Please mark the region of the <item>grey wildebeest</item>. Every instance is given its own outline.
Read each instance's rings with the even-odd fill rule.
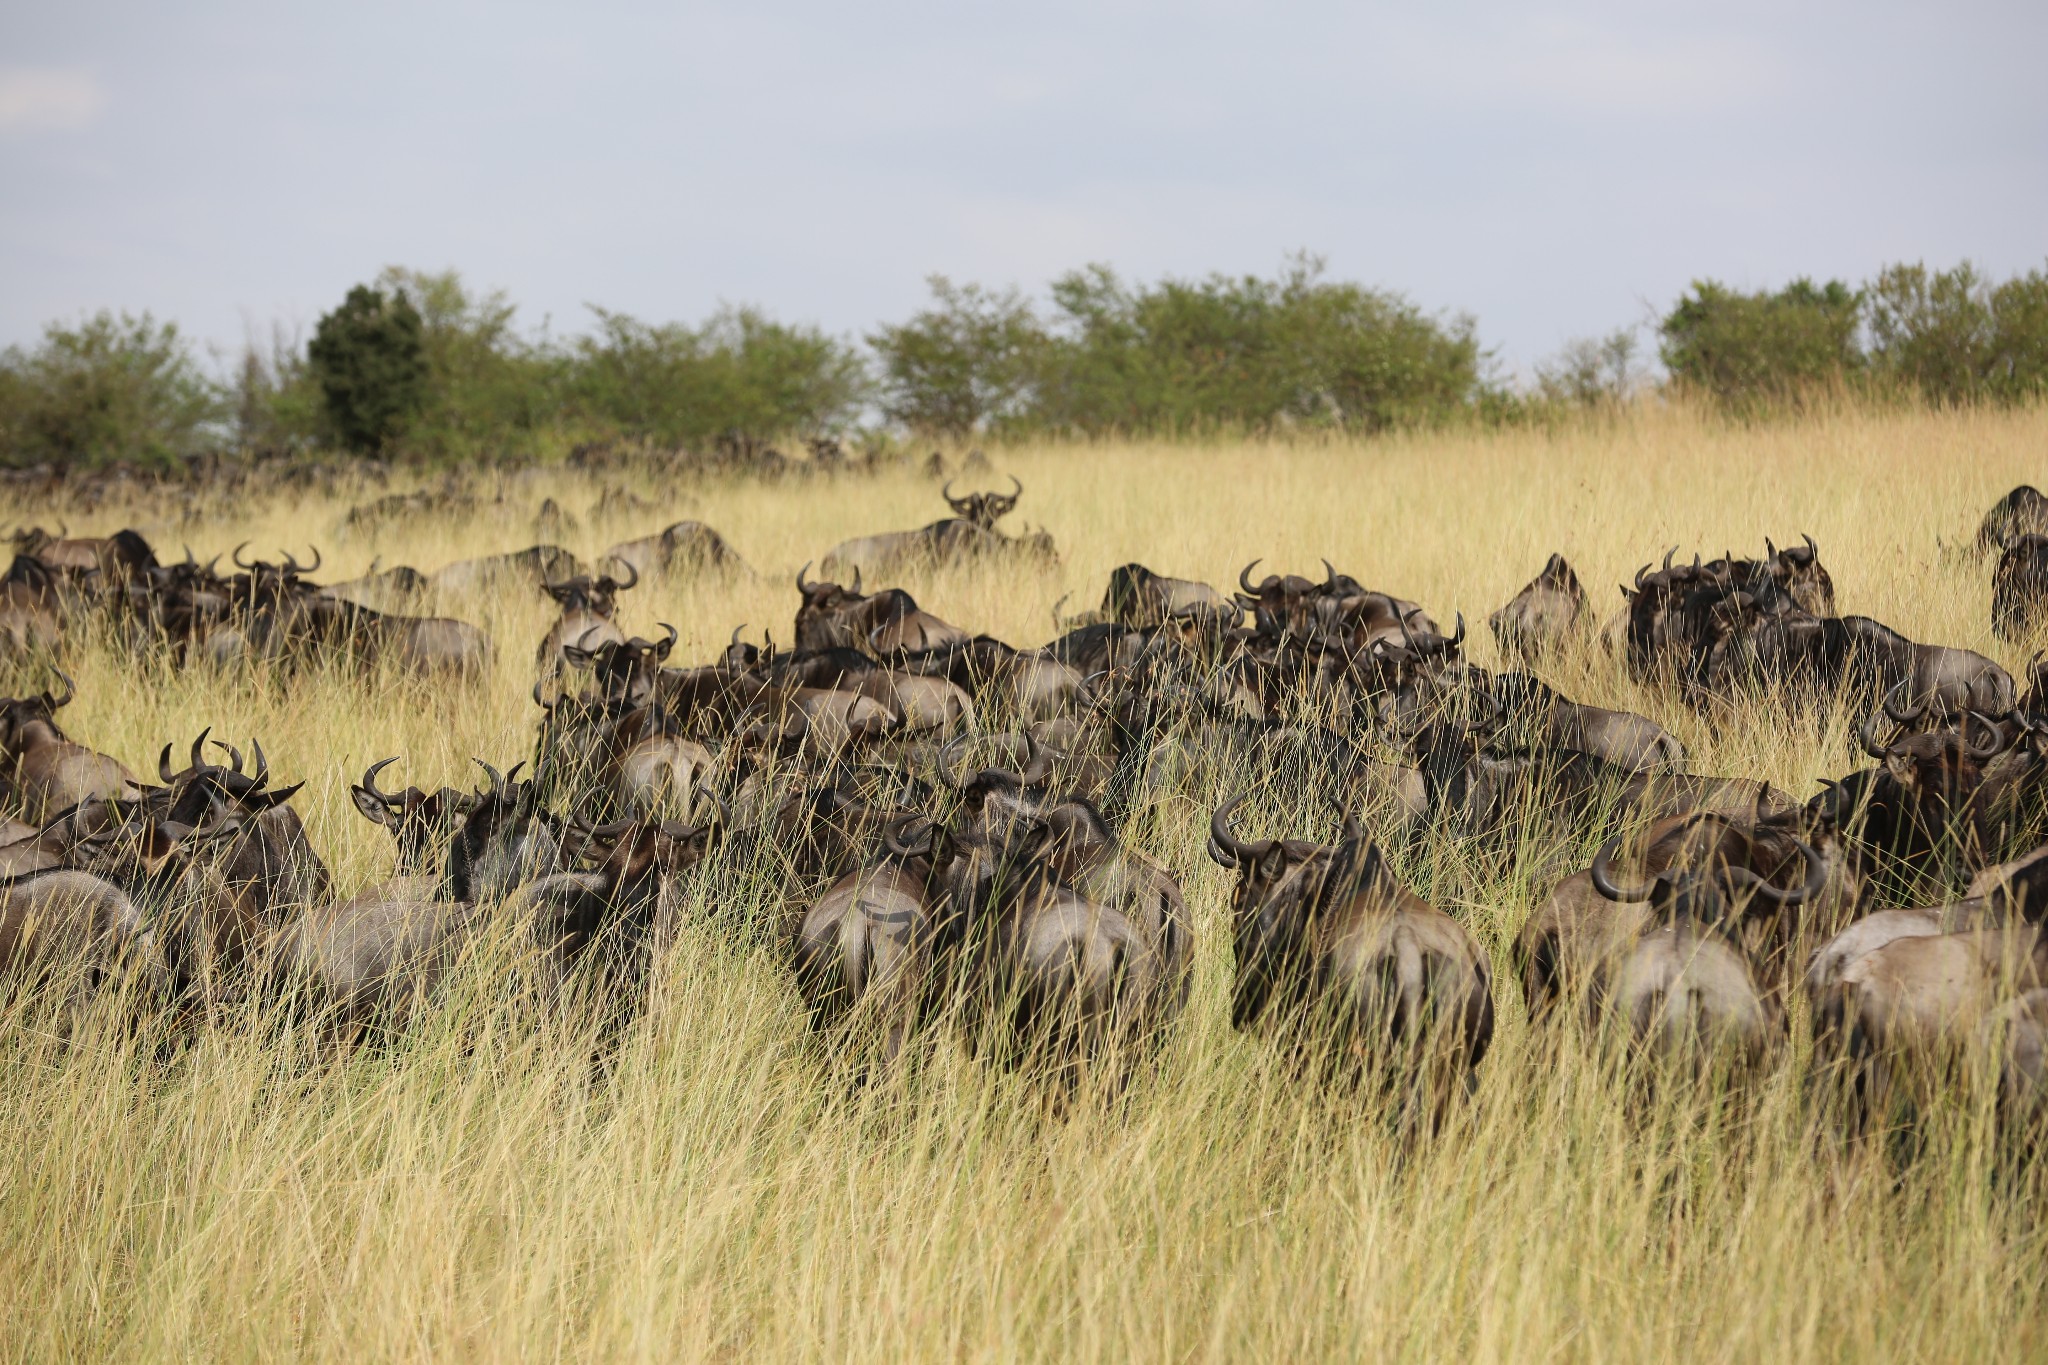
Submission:
[[[844,541],[827,552],[821,562],[821,572],[843,579],[859,573],[882,574],[922,565],[963,563],[985,558],[1053,565],[1059,561],[1050,535],[1044,531],[1013,537],[996,529],[996,522],[1014,508],[1022,486],[1014,477],[1012,494],[978,493],[955,499],[947,486],[943,493],[956,515],[915,530],[866,536]]]
[[[1208,850],[1212,860],[1240,874],[1231,902],[1235,957],[1232,1026],[1276,1032],[1299,1058],[1364,1072],[1393,1063],[1375,1079],[1468,1083],[1491,1043],[1494,1024],[1489,960],[1465,928],[1398,883],[1379,849],[1348,815],[1338,843],[1331,846],[1287,839],[1240,841],[1230,827],[1241,796],[1228,801],[1212,815]]]
[[[1995,635],[2006,640],[2024,639],[2034,634],[2048,617],[2048,536],[2031,534],[2011,538],[2001,548],[2001,556],[1994,575],[1991,624]]]
[[[536,663],[544,677],[558,673],[566,661],[562,652],[564,645],[573,645],[590,652],[604,644],[621,642],[626,638],[614,622],[617,593],[632,589],[639,581],[638,570],[628,564],[623,566],[625,577],[618,580],[608,574],[595,578],[583,574],[560,582],[544,582],[541,589],[560,606],[560,614],[537,650]]]
[[[69,740],[56,725],[53,714],[74,699],[75,691],[68,677],[58,673],[66,688],[61,698],[47,690],[33,697],[0,700],[0,768],[29,819],[39,825],[61,810],[87,801],[131,799],[141,794],[134,774],[118,761]]]
[[[1575,573],[1561,554],[1553,553],[1537,576],[1489,618],[1489,624],[1504,655],[1530,657],[1546,654],[1561,648],[1585,629],[1587,618],[1586,595]]]
[[[708,570],[745,573],[747,566],[717,531],[704,523],[686,519],[672,524],[659,533],[614,545],[605,552],[599,566],[616,577],[627,569],[637,575],[656,578],[689,570]]]
[[[484,591],[511,583],[528,582],[538,585],[581,575],[586,571],[573,554],[558,546],[541,544],[518,551],[458,561],[427,574],[427,582],[434,591],[459,593]]]

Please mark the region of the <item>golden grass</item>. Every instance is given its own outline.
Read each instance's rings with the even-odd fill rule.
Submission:
[[[1507,867],[1436,840],[1407,860],[1423,893],[1464,918],[1494,953],[1501,1030],[1477,1094],[1434,1139],[1406,1144],[1369,1105],[1314,1095],[1228,1022],[1227,878],[1200,855],[1205,804],[1233,775],[1207,772],[1147,839],[1184,879],[1200,936],[1196,994],[1172,1041],[1127,1097],[1048,1118],[1030,1087],[965,1058],[942,1036],[902,1076],[850,1095],[809,1047],[783,964],[705,890],[706,907],[662,966],[650,1008],[609,1068],[592,1069],[586,1022],[509,1012],[472,988],[395,1046],[324,1064],[281,1058],[262,1030],[221,1029],[167,1060],[109,1027],[60,1045],[33,999],[0,1016],[0,1353],[9,1358],[932,1358],[1634,1360],[2040,1359],[2048,1350],[2041,1178],[2000,1165],[1979,1096],[1960,1093],[1911,1160],[1843,1149],[1820,1115],[1797,1048],[1750,1087],[1631,1098],[1572,1029],[1550,1039],[1526,1027],[1506,950],[1547,875],[1527,857]],[[1956,553],[1991,500],[2041,473],[2048,411],[2013,414],[1834,416],[1745,430],[1654,412],[1572,433],[1412,437],[1364,445],[1046,446],[997,452],[1026,485],[1021,519],[1052,529],[1064,555],[1057,572],[914,575],[903,584],[940,616],[1024,644],[1047,638],[1055,599],[1091,606],[1119,562],[1228,583],[1245,560],[1311,573],[1321,560],[1473,624],[1475,660],[1493,661],[1483,619],[1558,548],[1577,566],[1603,616],[1637,563],[1670,545],[1750,553],[1810,530],[1835,576],[1842,610],[2023,665],[1988,633],[1989,565]],[[540,598],[445,603],[499,640],[496,675],[479,688],[138,674],[106,647],[77,652],[70,732],[146,771],[164,740],[259,734],[321,849],[349,888],[386,871],[389,839],[353,813],[346,786],[372,759],[399,753],[403,780],[463,782],[471,754],[503,763],[531,749],[530,656],[550,617]],[[707,659],[741,620],[788,640],[796,565],[853,533],[920,525],[942,507],[930,483],[908,471],[871,479],[650,489],[665,515],[584,528],[579,553],[688,515],[719,527],[759,576],[647,586],[625,597],[628,627],[679,626],[678,661]],[[382,560],[421,566],[525,544],[544,494],[580,514],[598,489],[578,476],[550,471],[508,483],[502,509],[349,541],[337,534],[346,499],[214,508],[181,525],[162,507],[110,512],[168,547],[322,546],[330,581]],[[1713,727],[1589,653],[1559,662],[1551,679],[1577,698],[1645,710],[1682,736],[1701,771],[1767,776],[1798,796],[1854,764],[1841,715],[1821,733],[1791,732],[1754,706]],[[1247,828],[1323,832],[1319,792],[1273,792],[1254,805]]]

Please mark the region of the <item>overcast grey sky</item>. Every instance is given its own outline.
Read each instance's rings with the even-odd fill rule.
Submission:
[[[1445,3],[1421,5],[1191,3],[522,4],[3,3],[0,53],[0,343],[33,339],[44,322],[104,307],[150,310],[226,347],[278,320],[304,327],[384,264],[460,268],[473,283],[507,289],[526,324],[581,331],[589,302],[656,320],[697,319],[724,300],[851,334],[920,305],[927,273],[1037,290],[1062,270],[1100,260],[1136,277],[1273,271],[1297,247],[1325,253],[1333,274],[1403,291],[1427,308],[1470,312],[1510,366],[1523,367],[1568,340],[1639,320],[1699,275],[1760,287],[1802,274],[1859,278],[1890,259],[1975,260],[2001,275],[2048,262],[2048,3]]]

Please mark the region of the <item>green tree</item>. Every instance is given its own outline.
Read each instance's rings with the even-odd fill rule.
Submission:
[[[2010,402],[2033,400],[2048,394],[2048,272],[2035,270],[2008,280],[1990,292],[1990,309],[1992,322],[1985,387],[1995,396]]]
[[[350,449],[373,453],[388,445],[426,402],[429,378],[421,315],[402,288],[391,292],[360,284],[352,288],[341,306],[320,319],[307,355],[324,397],[327,414],[336,436]]]
[[[1820,286],[1802,277],[1778,292],[1741,293],[1713,281],[1696,281],[1660,323],[1661,356],[1676,386],[1708,397],[1729,411],[1756,412],[1781,404],[1796,404],[1815,391],[1838,385],[1861,371],[1863,356],[1858,342],[1863,295],[1837,280]]]
[[[147,312],[139,317],[102,311],[73,328],[51,323],[34,350],[12,347],[0,356],[0,451],[10,463],[101,464],[122,460],[162,464],[194,453],[218,440],[225,409],[222,392],[199,368],[174,323],[157,324]]]
[[[1969,261],[1950,270],[1930,272],[1923,263],[1899,264],[1884,268],[1867,289],[1872,364],[1879,373],[1913,389],[1927,403],[1959,405],[1985,396],[1995,338],[1990,289]]]
[[[882,409],[891,418],[920,433],[962,437],[978,429],[1021,417],[1030,406],[1049,339],[1029,304],[1016,290],[992,291],[977,285],[955,286],[943,275],[928,278],[933,304],[904,323],[882,327],[866,339],[881,361]]]

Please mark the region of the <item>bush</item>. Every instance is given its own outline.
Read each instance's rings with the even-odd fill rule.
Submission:
[[[1730,411],[1753,413],[1778,405],[1798,405],[1818,391],[1836,390],[1862,370],[1859,330],[1863,295],[1837,280],[1820,286],[1802,277],[1778,292],[1741,293],[1712,281],[1696,281],[1660,324],[1661,355],[1675,386],[1707,397]]]
[[[162,465],[212,445],[225,410],[222,391],[201,372],[174,323],[157,324],[149,314],[116,316],[102,311],[72,329],[54,323],[45,329],[42,344],[30,352],[14,346],[0,356],[0,458],[11,464],[97,465],[123,460]]]
[[[573,346],[570,385],[574,406],[585,418],[625,433],[674,444],[721,438],[765,438],[839,430],[856,417],[870,389],[865,365],[852,349],[814,329],[776,323],[755,310],[727,308],[698,329],[681,324],[651,325],[621,314],[596,309],[598,332]]]
[[[310,365],[324,396],[326,413],[334,433],[346,447],[361,452],[378,452],[394,439],[426,402],[429,375],[421,317],[402,288],[387,296],[381,289],[360,285],[352,288],[341,306],[321,318],[308,351]]]
[[[1980,400],[2019,401],[2042,393],[2048,385],[2048,278],[2036,271],[1993,288],[1968,261],[1948,271],[1930,271],[1922,264],[1896,265],[1883,270],[1869,289],[1872,363],[1878,371],[1935,405],[1957,405]]]
[[[935,305],[914,315],[908,322],[882,327],[866,339],[881,361],[883,412],[918,434],[962,437],[982,428],[1026,419],[1051,342],[1028,302],[1016,290],[992,291],[977,285],[955,286],[944,276],[933,275],[927,280]]]
[[[1602,338],[1578,338],[1567,343],[1554,358],[1535,366],[1536,383],[1533,397],[1536,403],[1562,409],[1613,412],[1629,402],[1646,380],[1636,359],[1639,346],[1635,328],[1622,328]]]

